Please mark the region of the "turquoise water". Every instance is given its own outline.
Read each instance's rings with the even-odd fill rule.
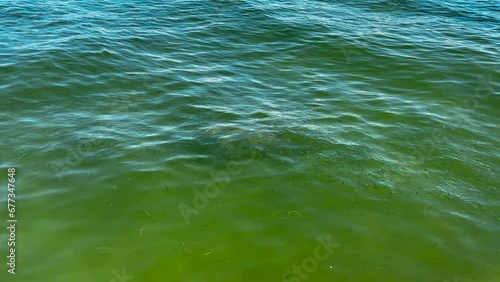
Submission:
[[[16,275],[7,272],[9,229],[0,230],[1,281],[71,282],[90,281],[121,282],[158,281],[379,281],[500,282],[500,135],[498,127],[500,119],[500,3],[496,1],[415,0],[371,1],[131,1],[5,1],[0,2],[0,169],[0,220],[7,225],[8,167],[16,167]]]

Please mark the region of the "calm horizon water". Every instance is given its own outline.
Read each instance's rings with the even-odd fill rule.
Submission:
[[[122,0],[43,1],[5,0],[0,2],[0,282],[140,282],[144,281],[215,282],[263,281],[267,282],[334,281],[365,282],[500,282],[500,1],[468,0],[339,0],[267,1],[257,0],[157,1]],[[11,253],[15,253],[15,271],[9,263]],[[15,217],[15,231],[8,228]]]

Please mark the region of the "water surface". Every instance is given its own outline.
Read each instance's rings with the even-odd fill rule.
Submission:
[[[8,0],[0,2],[0,118],[1,218],[7,218],[7,167],[17,168],[17,275],[8,275],[4,261],[0,281],[80,282],[87,281],[366,281],[475,281],[498,282],[500,275],[499,113],[500,5],[498,1],[419,0],[379,1],[183,1],[16,1]],[[320,261],[315,255],[320,239],[330,238],[336,248]],[[8,233],[4,227],[0,233],[0,250],[6,263]]]

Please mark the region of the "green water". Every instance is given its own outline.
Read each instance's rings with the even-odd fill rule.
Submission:
[[[1,281],[56,282],[223,281],[271,281],[500,282],[500,133],[498,127],[500,119],[500,6],[498,1],[417,0],[413,1],[90,1],[6,1],[0,2],[0,220]],[[16,168],[16,275],[8,273],[8,167]]]

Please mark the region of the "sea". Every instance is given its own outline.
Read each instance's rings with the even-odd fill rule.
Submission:
[[[78,0],[1,0],[0,11],[0,282],[255,282],[345,281],[350,282],[500,282],[500,0]]]

